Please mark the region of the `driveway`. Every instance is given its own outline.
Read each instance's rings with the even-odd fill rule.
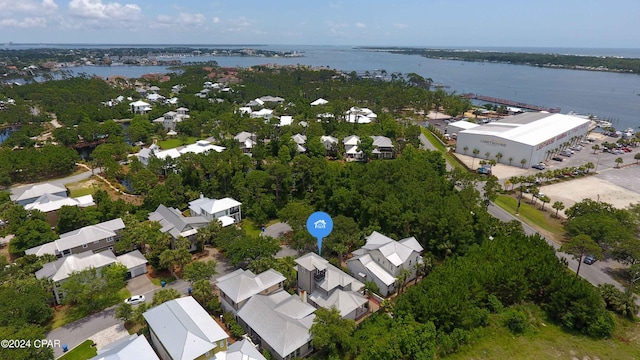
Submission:
[[[126,287],[132,295],[137,295],[149,293],[157,288],[145,274],[130,279],[127,283]]]
[[[88,338],[104,330],[112,327],[116,325],[124,325],[123,321],[114,317],[114,308],[112,307],[72,323],[53,330],[46,335],[47,340],[59,340],[61,345],[66,345],[71,349],[82,343]],[[53,347],[55,359],[63,354],[62,347]]]
[[[279,222],[274,224],[267,227],[264,232],[261,233],[261,236],[270,236],[274,238],[279,238],[283,236],[283,234],[288,233],[286,232],[292,231],[292,229],[288,224]]]

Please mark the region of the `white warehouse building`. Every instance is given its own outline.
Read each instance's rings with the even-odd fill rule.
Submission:
[[[486,159],[486,154],[489,153],[489,159],[499,160],[495,157],[499,152],[503,156],[499,159],[500,163],[516,166],[530,167],[549,158],[553,151],[563,147],[563,144],[586,138],[589,128],[590,120],[574,116],[541,112],[527,112],[458,132],[457,137],[456,153],[473,156],[474,149],[478,149],[477,158]]]

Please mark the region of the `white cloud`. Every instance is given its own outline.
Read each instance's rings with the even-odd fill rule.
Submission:
[[[407,24],[399,23],[395,23],[394,26],[399,29],[403,29],[408,27],[408,25]]]
[[[220,18],[218,17],[213,17],[213,23],[220,23]]]
[[[102,0],[71,0],[69,4],[69,10],[72,15],[84,18],[100,20],[120,20],[129,21],[137,19],[142,13],[141,8],[135,4],[121,4],[117,2],[113,2],[103,3]]]
[[[0,0],[0,9],[2,9],[2,14],[5,15],[17,14],[26,13],[30,15],[37,14],[45,14],[54,12],[58,7],[54,0],[45,0],[41,1],[29,0]]]
[[[181,12],[176,16],[162,15],[158,15],[154,24],[151,25],[152,28],[175,27],[180,27],[184,28],[191,27],[199,27],[206,26],[207,21],[205,16],[201,14],[197,13],[189,13]]]
[[[14,19],[4,19],[0,20],[0,27],[8,27],[27,28],[42,27],[46,27],[46,19],[42,17],[28,17],[30,18],[25,18],[21,21]]]
[[[364,28],[367,26],[364,23],[358,22],[354,25],[357,27],[360,28]]]

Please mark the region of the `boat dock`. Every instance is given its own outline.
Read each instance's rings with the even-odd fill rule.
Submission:
[[[551,113],[559,113],[561,109],[559,108],[551,108],[519,102],[506,99],[497,98],[493,97],[470,93],[466,93],[461,95],[463,98],[478,100],[503,105],[537,111],[545,111]]]

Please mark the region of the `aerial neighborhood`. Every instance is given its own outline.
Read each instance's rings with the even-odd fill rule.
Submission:
[[[0,358],[23,358],[54,359],[86,348],[92,359],[341,359],[442,358],[483,343],[495,331],[514,339],[544,331],[545,322],[556,331],[594,340],[609,338],[636,320],[638,309],[632,280],[626,293],[615,279],[593,284],[590,277],[606,258],[620,267],[619,282],[638,272],[638,204],[613,205],[606,202],[604,189],[596,200],[568,195],[606,168],[612,171],[632,169],[639,137],[632,131],[619,138],[602,134],[603,124],[585,117],[478,104],[437,87],[417,74],[356,74],[321,68],[269,65],[230,69],[213,63],[183,66],[169,74],[150,74],[139,79],[79,77],[0,87],[0,126],[9,130],[0,145],[0,307],[9,316],[0,322],[0,330],[19,338],[60,340],[60,344],[43,349],[0,349]],[[331,215],[331,220],[318,220],[314,226],[330,233],[318,239],[307,230],[307,219],[318,210]],[[100,331],[80,331],[83,321]],[[143,61],[113,56],[110,61]],[[507,215],[495,215],[499,205]]]

